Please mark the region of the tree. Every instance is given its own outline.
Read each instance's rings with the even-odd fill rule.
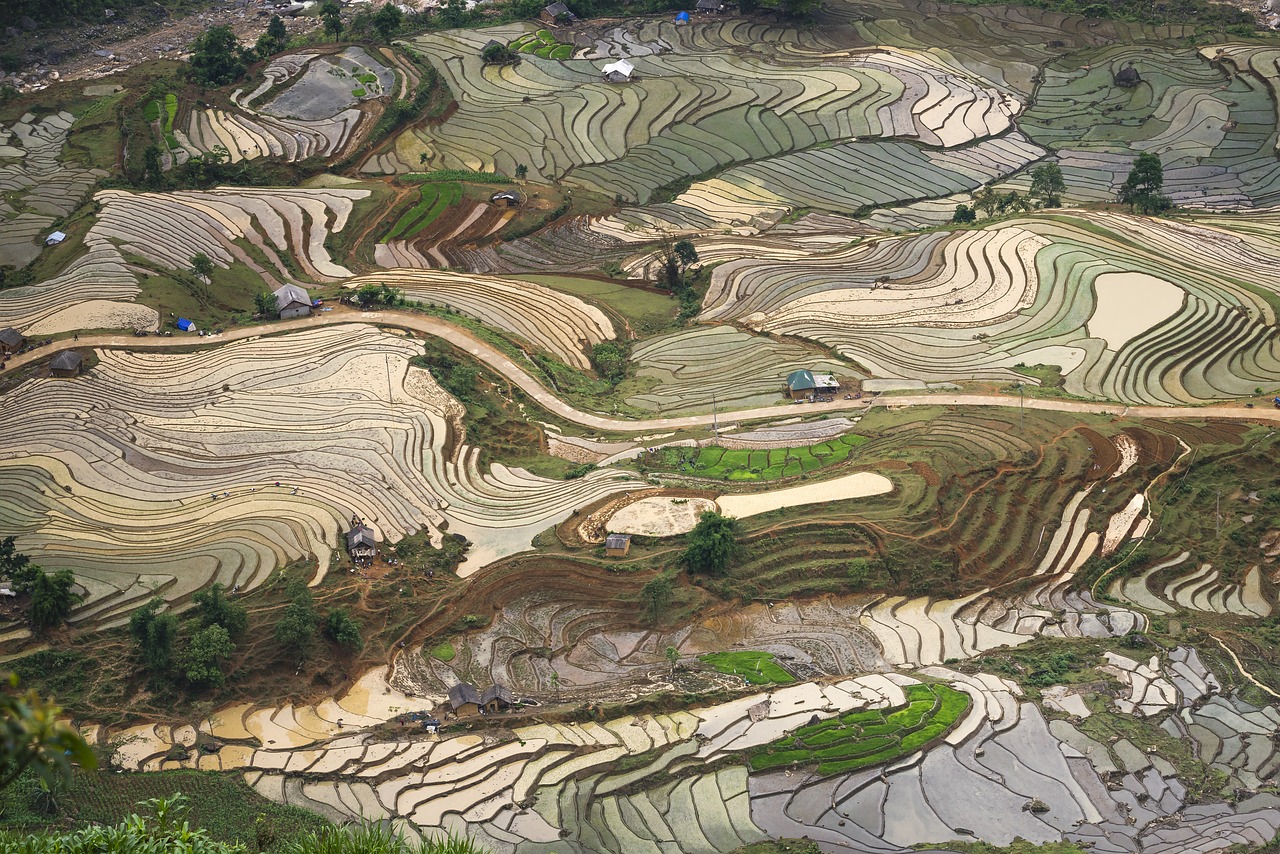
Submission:
[[[465,0],[447,0],[444,6],[439,9],[439,17],[446,27],[460,27],[467,23],[470,16],[466,8]]]
[[[355,620],[343,609],[334,609],[327,615],[323,630],[324,636],[331,641],[353,652],[359,652],[364,646],[360,624]]]
[[[0,576],[7,577],[11,582],[15,591],[19,593],[30,593],[38,577],[44,574],[42,569],[37,565],[31,563],[28,556],[17,551],[14,537],[10,536],[0,542]]]
[[[675,243],[673,248],[675,255],[681,266],[682,270],[687,268],[690,265],[698,262],[699,258],[696,248],[692,242],[688,240],[682,240]]]
[[[1055,208],[1061,206],[1061,198],[1066,192],[1066,184],[1060,167],[1055,163],[1045,163],[1036,167],[1031,173],[1032,179],[1029,196],[1037,201],[1040,206],[1046,208]]]
[[[517,55],[506,46],[495,41],[494,43],[486,46],[482,51],[481,56],[485,64],[496,65],[502,65],[510,63],[517,59]]]
[[[616,386],[626,378],[629,365],[629,359],[628,348],[625,342],[607,341],[593,345],[590,352],[590,361],[602,378],[612,385]]]
[[[235,646],[226,629],[219,625],[211,625],[196,633],[192,638],[183,656],[182,664],[184,675],[193,685],[204,685],[217,686],[224,682],[225,676],[221,666],[234,654]]]
[[[263,291],[255,294],[254,299],[255,312],[265,319],[274,315],[277,313],[277,302],[273,294],[268,291]]]
[[[700,514],[698,523],[688,536],[687,545],[681,560],[690,572],[718,575],[724,572],[738,551],[738,545],[736,540],[737,524],[735,519],[710,511]]]
[[[677,648],[673,646],[667,646],[664,654],[670,665],[673,674],[680,658],[680,654]]]
[[[31,589],[31,603],[28,618],[35,633],[42,633],[64,622],[76,605],[83,600],[83,596],[74,592],[75,578],[71,571],[65,569],[51,575],[42,572],[36,577]]]
[[[671,603],[673,596],[673,588],[670,578],[664,575],[660,575],[645,584],[640,593],[640,597],[646,616],[650,622],[655,622],[662,613]]]
[[[963,224],[975,222],[976,217],[976,212],[966,204],[959,204],[956,208],[951,221],[954,224]]]
[[[226,26],[216,26],[209,29],[192,43],[192,54],[188,64],[187,74],[189,78],[203,86],[223,86],[235,82],[245,73],[246,67],[239,43],[232,30]]]
[[[973,207],[987,217],[993,216],[999,204],[999,200],[995,190],[988,186],[984,186],[978,190],[973,194]]]
[[[247,854],[244,845],[215,841],[205,829],[192,829],[189,822],[182,818],[186,808],[184,795],[179,794],[169,799],[154,799],[144,802],[154,813],[153,818],[132,814],[116,825],[92,825],[75,831],[27,835],[18,849],[25,854],[101,854],[105,852],[135,854],[143,852],[182,852],[186,854]]]
[[[154,189],[160,188],[164,183],[162,156],[159,146],[153,143],[144,148],[144,163],[143,180],[146,185]]]
[[[227,598],[224,584],[214,583],[208,591],[198,591],[192,597],[204,627],[219,625],[226,629],[231,638],[237,640],[243,636],[249,625],[246,608]]]
[[[1157,154],[1143,153],[1136,159],[1126,180],[1120,188],[1119,201],[1132,205],[1137,212],[1144,214],[1158,213],[1171,207],[1169,198],[1161,194],[1164,179],[1162,162]]]
[[[130,632],[138,646],[143,659],[153,672],[161,673],[167,670],[172,661],[174,643],[178,634],[178,624],[176,616],[171,613],[159,613],[166,603],[156,596],[143,607],[132,614],[129,623]]]
[[[214,263],[210,257],[203,252],[198,252],[190,258],[190,272],[199,277],[206,278],[210,277],[214,271],[215,267]]]
[[[287,47],[288,41],[287,31],[283,22],[279,15],[273,15],[270,20],[266,31],[260,36],[255,45],[255,51],[259,58],[265,59],[277,53],[281,52]]]
[[[379,9],[372,17],[373,26],[383,41],[390,42],[394,35],[398,34],[403,22],[403,13],[394,3],[388,2]]]
[[[325,31],[332,39],[336,40],[340,37],[344,26],[341,17],[341,7],[336,0],[325,0],[319,6],[319,14]]]
[[[781,17],[792,20],[809,17],[820,9],[821,5],[820,0],[775,0],[775,8]]]
[[[317,626],[317,620],[312,595],[309,589],[300,584],[295,584],[291,591],[291,600],[275,629],[275,639],[285,647],[297,653],[300,659],[305,657],[315,637]]]
[[[525,180],[528,173],[528,166],[524,164],[518,164],[515,168],[515,176],[517,180]]]
[[[61,720],[64,711],[52,702],[44,700],[33,690],[18,692],[19,681],[15,673],[5,677],[8,689],[0,693],[0,789],[5,788],[30,767],[45,785],[54,786],[60,781],[69,782],[73,763],[88,769],[97,768],[96,756],[76,731]]]

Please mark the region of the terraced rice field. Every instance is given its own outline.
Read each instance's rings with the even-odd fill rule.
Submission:
[[[67,216],[78,207],[95,182],[108,174],[102,170],[82,168],[62,162],[68,134],[75,122],[75,116],[63,111],[38,117],[28,112],[11,125],[0,124],[0,206],[0,220],[4,225],[0,240],[0,266],[23,267],[36,258],[56,219]]]
[[[600,309],[574,296],[526,281],[421,270],[401,269],[348,279],[344,286],[353,290],[369,284],[390,286],[402,291],[406,299],[441,307],[472,317],[491,327],[505,331],[551,354],[564,363],[585,370],[591,369],[586,353],[592,345],[617,337],[612,323]]]
[[[482,472],[475,448],[446,446],[449,423],[462,409],[421,369],[408,366],[422,346],[368,326],[350,325],[230,344],[210,351],[180,355],[101,352],[92,373],[76,382],[31,381],[4,396],[3,446],[13,450],[0,461],[0,518],[37,560],[74,569],[90,596],[71,619],[89,624],[117,621],[157,591],[179,605],[213,581],[250,590],[287,561],[315,558],[322,579],[352,513],[365,519],[386,543],[425,528],[437,543],[445,526],[473,542],[469,571],[502,555],[526,549],[532,536],[580,505],[632,486],[627,474],[604,470],[573,481],[550,481],[498,465]]]
[[[784,447],[756,450],[723,448],[714,446],[702,448],[688,461],[689,453],[678,449],[668,449],[661,452],[664,462],[668,467],[702,477],[721,478],[731,481],[754,481],[799,476],[845,461],[853,450],[866,441],[866,437],[850,433],[825,442],[797,447]]]

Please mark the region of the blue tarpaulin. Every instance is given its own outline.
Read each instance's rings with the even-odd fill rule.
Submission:
[[[194,322],[188,319],[180,318],[177,322],[177,327],[182,331],[190,331],[194,330],[196,326]]]
[[[688,22],[690,19],[689,13],[682,11],[677,14],[676,19],[675,17],[676,22]]]

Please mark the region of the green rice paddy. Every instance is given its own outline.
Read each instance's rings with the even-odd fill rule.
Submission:
[[[696,457],[690,459],[688,449],[673,448],[665,449],[660,453],[659,465],[700,476],[738,481],[766,480],[800,475],[845,461],[856,447],[868,441],[867,437],[856,434],[847,434],[832,440],[810,446],[754,450],[742,450],[708,447],[699,450]]]
[[[424,184],[419,191],[419,201],[412,207],[401,215],[385,239],[408,239],[426,227],[438,217],[451,205],[461,198],[461,186],[455,182]]]
[[[710,665],[718,672],[740,676],[751,684],[787,684],[795,681],[791,674],[777,664],[773,654],[761,651],[746,650],[715,653],[699,656],[700,660]]]
[[[797,764],[818,763],[818,773],[824,775],[845,773],[885,763],[917,751],[946,733],[968,710],[971,700],[968,694],[940,684],[919,684],[905,687],[907,704],[892,709],[856,711],[797,729],[794,734],[775,741],[752,755],[750,763],[753,770],[759,771]]]

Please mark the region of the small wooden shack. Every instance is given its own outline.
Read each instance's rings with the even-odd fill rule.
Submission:
[[[81,373],[84,359],[80,352],[73,350],[65,350],[55,356],[50,363],[50,376],[67,378],[76,377]]]
[[[480,696],[480,706],[489,714],[507,711],[515,705],[516,701],[511,691],[502,686],[494,685],[484,690]]]
[[[347,534],[347,547],[350,557],[354,560],[372,560],[377,554],[377,541],[373,530],[362,523],[356,523]]]
[[[505,190],[495,193],[491,197],[491,204],[500,207],[520,207],[522,200],[520,193],[514,190]]]
[[[306,290],[294,284],[286,284],[274,292],[278,314],[281,320],[304,316],[309,316],[312,312],[312,301]]]
[[[615,62],[607,64],[602,68],[602,74],[606,82],[613,83],[624,83],[632,81],[635,69],[633,65],[625,59],[620,59]]]
[[[605,543],[606,553],[608,557],[624,557],[628,554],[631,543],[631,534],[611,533],[607,535]]]
[[[0,329],[0,354],[9,354],[18,352],[26,344],[26,337],[13,328]]]

